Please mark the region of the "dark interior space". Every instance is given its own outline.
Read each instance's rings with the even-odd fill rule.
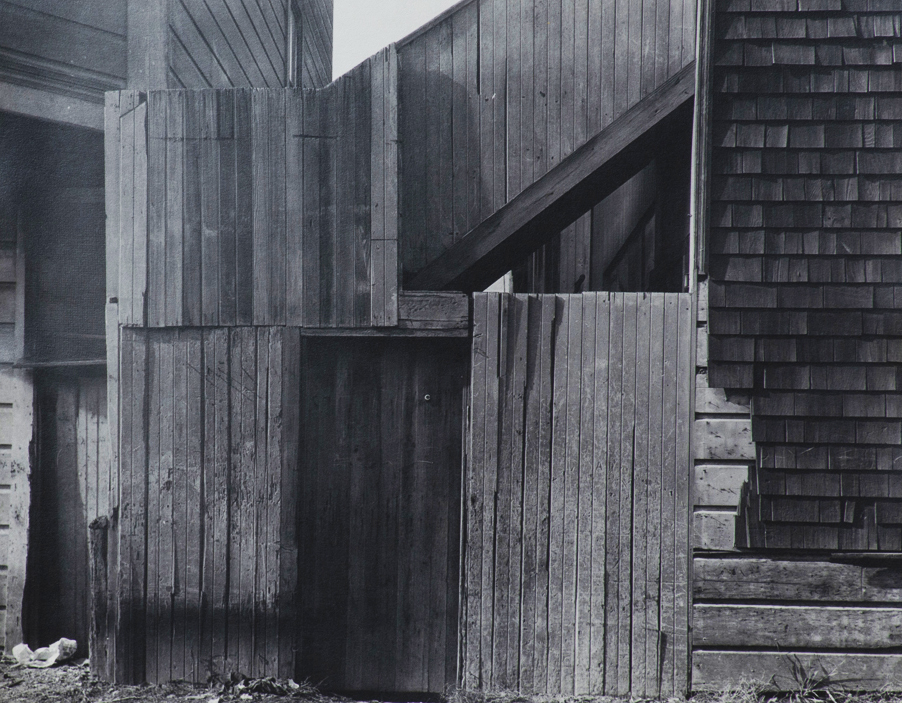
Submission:
[[[80,655],[88,655],[90,580],[88,545],[88,522],[98,511],[98,495],[109,471],[107,445],[105,440],[106,402],[105,374],[100,367],[76,371],[41,369],[35,374],[35,470],[32,476],[31,524],[23,616],[24,641],[33,647],[45,646],[63,636],[77,641]]]
[[[374,691],[411,692],[442,691],[454,683],[456,670],[463,415],[463,396],[467,381],[467,343],[459,340],[375,339],[306,339],[302,340],[300,506],[299,515],[299,631],[298,675],[320,682],[323,688],[348,692]]]
[[[102,132],[50,123],[0,112],[0,256],[11,259],[20,238],[25,261],[25,359],[17,359],[20,363],[101,360],[105,358],[104,327],[105,268],[104,159]],[[11,302],[15,284],[3,285],[0,294],[0,312],[14,309]],[[12,327],[13,320],[0,316],[0,325]]]
[[[105,290],[104,136],[100,132],[0,113],[0,260],[9,270],[0,285],[0,343],[3,360],[36,369],[30,517],[30,536],[23,614],[24,640],[31,645],[44,646],[61,637],[76,638],[80,653],[87,655],[88,569],[87,544],[88,475],[97,473],[90,464],[109,461],[98,424],[106,418],[104,310]],[[24,309],[24,340],[15,336],[16,315]],[[24,279],[24,298],[15,299]]]
[[[525,259],[514,271],[514,291],[522,293],[575,293],[595,291],[678,292],[685,290],[688,269],[691,133],[687,125],[681,124],[674,127],[651,160],[595,206]]]

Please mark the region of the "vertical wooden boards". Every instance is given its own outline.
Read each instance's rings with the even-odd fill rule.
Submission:
[[[121,145],[120,118],[120,93],[110,92],[105,95],[104,118],[104,186],[106,218],[106,289],[108,298],[118,296],[119,283],[120,209],[120,151]]]
[[[200,97],[198,139],[200,182],[200,223],[201,229],[200,274],[201,295],[200,299],[201,323],[205,325],[221,325],[220,292],[224,287],[222,279],[226,276],[221,269],[226,268],[220,259],[222,247],[220,239],[227,239],[225,233],[219,233],[229,225],[229,211],[221,218],[221,210],[226,210],[220,203],[221,191],[228,188],[229,182],[220,185],[219,180],[221,169],[221,144],[219,140],[219,95],[213,92],[203,92]],[[226,194],[226,198],[234,197],[232,192]]]
[[[163,325],[165,310],[166,197],[165,182],[166,177],[167,115],[166,93],[154,91],[148,95],[148,171],[147,175],[148,189],[148,280],[146,324],[156,326]],[[119,245],[123,251],[134,245],[124,238]],[[120,311],[124,304],[131,306],[124,301],[120,301]],[[123,322],[134,322],[134,320],[123,320]]]
[[[648,440],[647,451],[648,461],[645,550],[645,582],[641,586],[646,615],[645,638],[645,685],[646,695],[656,695],[661,693],[660,671],[662,671],[660,659],[662,639],[659,620],[661,589],[661,543],[666,532],[662,516],[662,484],[665,467],[662,454],[664,449],[663,426],[665,421],[670,422],[663,409],[664,365],[665,354],[670,353],[664,341],[665,318],[665,296],[656,295],[651,297],[648,399],[647,406]]]
[[[298,533],[298,499],[300,489],[296,474],[300,455],[301,403],[301,340],[297,330],[288,329],[282,332],[281,367],[281,473],[279,487],[278,515],[279,519],[278,560],[278,590],[275,597],[277,638],[276,675],[283,678],[294,676],[296,669],[297,617],[296,613],[299,564]]]
[[[464,577],[467,597],[462,618],[462,685],[488,689],[505,687],[540,693],[654,696],[673,695],[687,690],[688,480],[689,296],[682,294],[594,294],[541,296],[482,294],[474,295],[474,327],[466,486]]]
[[[465,234],[656,87],[693,60],[694,12],[685,0],[566,0],[562,3],[535,0],[473,0],[399,44],[401,112],[400,117],[401,169],[400,187],[405,216],[402,222],[403,276],[413,276]],[[444,146],[446,137],[455,146],[449,152]]]
[[[234,92],[234,120],[233,127],[235,146],[235,189],[236,195],[235,264],[235,301],[236,309],[235,324],[246,325],[254,323],[255,308],[254,295],[256,291],[253,278],[254,264],[254,210],[253,165],[254,144],[252,134],[251,110],[252,90],[239,90]]]
[[[112,152],[116,147],[110,143],[107,151],[110,167],[118,166],[118,193],[111,192],[107,202],[108,210],[115,211],[112,222],[118,224],[118,231],[113,233],[111,222],[108,232],[112,251],[118,251],[118,282],[115,289],[120,299],[120,321],[129,324],[141,324],[144,320],[144,299],[146,276],[147,207],[148,201],[147,106],[135,92],[123,92],[119,94],[118,143],[118,160]]]
[[[373,326],[393,326],[397,321],[397,303],[399,279],[398,248],[399,205],[398,92],[398,56],[393,44],[376,55],[371,64],[372,77],[370,91],[371,100],[370,173],[370,245],[368,270],[370,278],[370,321]],[[367,243],[362,239],[358,239],[360,247],[365,248]]]
[[[162,318],[163,324],[171,326],[182,324],[184,319],[183,283],[186,279],[183,256],[186,241],[184,235],[184,217],[185,179],[184,160],[186,143],[184,119],[187,94],[181,91],[170,91],[164,94],[163,100],[166,106],[165,175],[164,185],[165,199],[165,254],[163,262],[165,281]],[[196,275],[196,270],[191,270],[187,276]]]
[[[399,196],[397,54],[390,47],[320,91],[272,90],[154,91],[138,106],[139,95],[123,92],[106,108],[117,131],[110,133],[108,149],[112,185],[109,206],[116,216],[109,221],[109,252],[116,252],[111,298],[118,292],[120,323],[153,327],[239,325],[292,325],[317,328],[393,327],[397,325]],[[450,154],[450,136],[443,143]]]
[[[253,209],[253,305],[254,323],[263,325],[284,324],[286,263],[285,258],[286,249],[285,202],[286,193],[285,104],[285,91],[251,91],[251,114]]]
[[[286,119],[285,132],[286,166],[286,290],[285,312],[287,324],[303,326],[305,322],[306,296],[305,291],[312,281],[307,280],[304,274],[305,259],[303,246],[305,225],[304,214],[305,191],[303,186],[305,170],[304,153],[304,118],[306,101],[302,90],[291,90],[286,95]]]
[[[481,664],[484,658],[481,647],[484,628],[481,616],[482,588],[483,516],[489,510],[483,501],[482,477],[486,464],[485,457],[486,407],[487,385],[495,380],[488,378],[486,372],[489,335],[495,326],[488,318],[488,297],[478,294],[473,296],[473,334],[470,373],[470,414],[466,439],[467,447],[465,494],[466,535],[463,578],[465,599],[462,609],[461,632],[463,659],[461,681],[462,687],[474,689],[483,685]]]
[[[301,610],[297,621],[300,635],[297,674],[321,680],[324,686],[345,690],[439,691],[453,683],[456,665],[457,615],[456,589],[459,566],[459,518],[462,409],[466,347],[457,342],[374,340],[332,340],[308,338],[302,345],[300,490],[298,591]]]
[[[119,612],[115,643],[116,647],[115,680],[123,682],[144,682],[146,674],[145,581],[147,499],[147,439],[145,402],[147,390],[147,349],[145,333],[122,327],[120,351],[120,387],[121,391],[119,450],[120,511],[119,520],[119,573],[118,594]]]
[[[230,330],[122,330],[122,387],[130,402],[124,402],[120,428],[122,504],[119,557],[120,616],[117,637],[117,679],[160,682],[178,678],[201,681],[209,675],[208,667],[220,673],[240,672],[255,676],[293,675],[296,637],[294,607],[296,577],[295,488],[298,445],[299,341],[297,329],[236,327]],[[101,482],[92,483],[89,472],[86,486],[100,496]],[[86,425],[85,436],[99,448],[99,440]]]

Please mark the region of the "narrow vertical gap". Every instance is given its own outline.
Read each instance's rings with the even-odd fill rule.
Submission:
[[[198,469],[200,474],[199,493],[199,509],[197,516],[199,523],[199,569],[197,586],[200,597],[198,601],[200,611],[197,615],[198,623],[198,654],[195,658],[195,666],[201,659],[205,637],[203,613],[213,605],[205,596],[206,592],[204,579],[208,557],[206,551],[206,517],[208,509],[206,499],[206,396],[206,376],[205,331],[201,330],[199,334],[199,366],[198,373],[200,377],[199,418],[200,437],[199,442],[199,465]],[[196,671],[195,677],[200,672]]]
[[[475,78],[477,95],[481,95],[482,90],[481,81],[482,72],[481,71],[481,0],[476,0],[476,74]]]
[[[145,329],[141,334],[143,345],[143,361],[142,368],[144,392],[142,407],[142,425],[141,430],[144,450],[143,463],[143,485],[144,491],[143,498],[144,526],[142,603],[140,612],[141,616],[138,626],[138,637],[131,636],[132,642],[139,641],[137,649],[133,647],[134,659],[141,659],[139,664],[136,660],[133,678],[134,682],[144,681],[146,676],[146,614],[148,590],[148,561],[147,557],[149,536],[149,512],[148,508],[149,494],[149,449],[150,385],[150,369],[151,361],[149,352],[151,348],[148,337],[148,333]]]
[[[223,527],[225,534],[225,553],[223,559],[225,571],[223,589],[224,600],[222,617],[224,628],[223,651],[226,660],[230,651],[230,620],[229,615],[232,605],[230,601],[231,585],[231,560],[232,548],[231,533],[232,509],[232,488],[231,484],[232,464],[232,391],[231,367],[232,347],[232,330],[227,330],[224,336],[225,361],[224,366],[226,376],[225,383],[225,420],[226,430],[225,435],[227,460],[226,465],[225,488],[225,523]]]

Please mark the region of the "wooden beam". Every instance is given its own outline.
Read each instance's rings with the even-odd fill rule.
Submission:
[[[902,603],[902,564],[892,558],[859,564],[820,560],[750,558],[695,558],[694,563],[694,575],[693,588],[695,600],[730,601],[735,603],[741,601],[845,603]]]
[[[469,330],[469,300],[466,295],[455,293],[402,293],[399,300],[398,327],[402,329],[415,330]]]
[[[801,665],[804,671],[827,672],[831,681],[853,690],[888,690],[893,691],[902,689],[902,654],[808,653],[725,651],[699,651],[693,653],[692,689],[696,691],[721,690],[742,685],[759,684],[770,690],[778,689],[789,690],[799,687],[799,681],[793,677],[792,666],[794,662]]]
[[[637,172],[653,157],[655,150],[673,125],[691,116],[691,111],[683,109],[694,95],[694,61],[588,141],[558,165],[473,229],[444,253],[423,268],[406,288],[410,290],[481,290],[508,270],[514,263],[572,222]]]
[[[902,607],[839,607],[780,605],[740,605],[696,604],[693,610],[694,618],[693,645],[705,647],[759,647],[763,649],[831,649],[843,651],[864,650],[892,650],[898,646],[898,633],[902,623]]]
[[[48,121],[98,130],[102,130],[104,122],[104,105],[86,99],[57,93],[50,90],[4,82],[0,82],[0,111],[13,113]]]

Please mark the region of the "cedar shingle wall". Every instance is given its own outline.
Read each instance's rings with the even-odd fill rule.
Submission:
[[[836,549],[902,550],[902,473],[890,471],[902,465],[902,294],[902,38],[902,20],[896,0],[724,0],[717,3],[714,87],[713,203],[710,239],[710,386],[754,390],[752,408],[758,460],[747,510],[752,546]]]

